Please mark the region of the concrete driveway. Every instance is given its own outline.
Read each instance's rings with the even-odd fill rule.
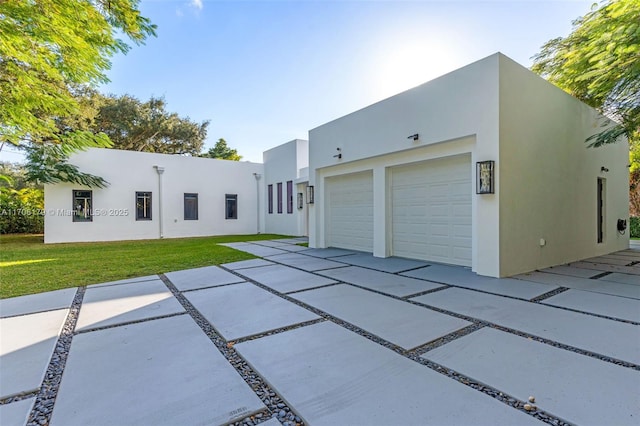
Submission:
[[[225,424],[398,425],[523,425],[535,423],[613,425],[638,424],[640,413],[640,249],[632,248],[618,253],[506,279],[482,278],[463,268],[397,258],[375,259],[371,255],[338,249],[309,249],[296,244],[301,238],[227,245],[263,257],[258,259],[70,289],[0,301],[0,425],[221,425]]]

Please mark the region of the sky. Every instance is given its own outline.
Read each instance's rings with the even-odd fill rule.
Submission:
[[[500,51],[528,68],[545,41],[569,34],[572,21],[588,12],[595,0],[528,0],[451,0],[447,1],[415,0],[288,1],[278,0],[249,1],[187,0],[141,0],[140,11],[158,26],[157,37],[149,38],[143,46],[133,45],[128,54],[113,57],[108,76],[111,82],[99,88],[104,94],[133,95],[144,101],[153,96],[163,96],[167,103],[167,110],[196,121],[210,120],[205,151],[221,137],[247,161],[262,162],[262,152],[293,139],[308,139],[308,130]],[[4,149],[0,154],[1,161],[19,161],[21,157]]]

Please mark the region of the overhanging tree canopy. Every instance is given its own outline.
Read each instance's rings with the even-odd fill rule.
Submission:
[[[605,115],[615,120],[619,125],[608,127],[588,140],[591,146],[595,147],[616,142],[622,134],[627,137],[632,145],[639,142],[640,134],[640,0],[607,0],[587,14],[573,22],[573,30],[567,37],[550,40],[534,58],[533,70],[586,103],[598,109]]]
[[[146,18],[140,15],[138,8],[139,0],[5,0],[0,3],[0,99],[0,142],[8,142],[17,145],[26,141],[33,143],[52,142],[64,145],[64,149],[95,145],[102,146],[108,141],[103,137],[96,138],[85,132],[61,132],[54,120],[78,114],[79,107],[70,90],[70,84],[94,84],[107,81],[105,73],[110,67],[109,57],[117,53],[126,53],[130,47],[116,35],[123,34],[137,44],[143,43],[147,36],[155,35],[155,26]]]

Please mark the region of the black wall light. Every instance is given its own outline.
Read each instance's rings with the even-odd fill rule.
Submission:
[[[314,186],[307,186],[307,204],[314,204]]]
[[[412,139],[414,141],[418,141],[419,139],[419,134],[417,133],[412,135],[411,135],[406,138],[408,139]]]
[[[493,194],[495,190],[494,185],[494,161],[485,161],[481,162],[476,162],[476,194]]]

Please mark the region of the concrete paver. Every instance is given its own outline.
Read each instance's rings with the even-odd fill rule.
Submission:
[[[280,246],[279,249],[285,250],[289,252],[305,252],[311,249],[307,248],[309,247],[292,244],[288,244],[290,245]]]
[[[278,247],[285,246],[289,245],[291,244],[280,240],[260,240],[258,241],[250,241],[251,244],[255,244],[264,246],[269,247],[280,248]]]
[[[335,281],[330,279],[282,265],[267,266],[240,270],[238,272],[246,277],[271,288],[279,292],[284,293],[335,283]]]
[[[625,266],[629,266],[634,260],[627,258],[622,258],[610,256],[601,256],[597,257],[589,258],[584,260],[585,262],[598,263],[614,265]]]
[[[556,285],[552,285],[537,283],[527,283],[514,279],[507,278],[501,279],[477,275],[467,268],[453,266],[433,265],[428,267],[407,272],[402,274],[403,275],[461,287],[470,288],[503,295],[521,298],[528,300],[558,288]]]
[[[152,281],[160,279],[158,275],[150,275],[148,276],[137,277],[114,281],[97,284],[92,284],[91,287],[98,287],[115,285],[135,283],[135,282]]]
[[[273,265],[274,263],[263,259],[257,258],[258,259],[253,259],[235,262],[223,264],[223,266],[231,270],[236,270],[256,267],[263,266]]]
[[[326,322],[238,344],[236,348],[299,413],[305,422],[312,425],[417,425],[435,424],[448,425],[489,425],[502,424],[521,425],[536,424],[537,420],[468,387],[463,385],[332,323]]]
[[[263,245],[253,244],[248,244],[243,246],[233,247],[233,248],[258,256],[262,257],[288,253],[287,251],[272,247],[268,247]]]
[[[437,339],[450,333],[470,325],[469,322],[402,301],[343,284],[334,286],[292,294],[292,297],[357,326],[405,349],[409,350]]]
[[[222,424],[245,417],[256,411],[265,408],[263,404],[189,316],[177,316],[81,334],[74,337],[51,420],[51,425],[143,425]]]
[[[544,272],[562,275],[566,275],[571,276],[585,278],[590,278],[600,274],[601,272],[589,269],[585,269],[563,265],[546,268],[540,271]]]
[[[640,406],[638,402],[638,388],[640,381],[640,372],[608,363],[589,357],[490,328],[484,328],[426,353],[423,357],[445,366],[525,401],[531,396],[535,396],[535,405],[551,414],[578,425],[635,425],[640,417]]]
[[[194,306],[216,329],[227,341],[233,340],[320,318],[311,312],[249,283],[241,283],[233,285],[206,289],[186,293],[185,296]]]
[[[347,255],[351,255],[359,253],[355,251],[351,250],[336,248],[330,248],[318,249],[312,248],[304,252],[305,256],[306,255],[323,258],[341,257]]]
[[[578,290],[569,290],[542,301],[543,303],[555,306],[559,306],[578,310],[625,320],[640,322],[640,300]]]
[[[430,265],[426,262],[415,260],[394,257],[382,258],[377,258],[368,253],[360,253],[343,257],[337,260],[347,263],[351,265],[363,267],[385,272],[397,273]]]
[[[308,243],[308,237],[296,237],[292,238],[286,238],[271,240],[290,244]]]
[[[56,310],[0,319],[0,368],[0,398],[4,398],[12,395],[39,389],[50,360],[60,332],[68,314],[68,309]]]
[[[358,285],[392,295],[400,297],[404,297],[424,291],[430,290],[442,287],[442,285],[416,279],[354,266],[317,272],[320,274],[340,281]]]
[[[636,266],[624,266],[607,264],[581,261],[578,262],[573,262],[568,265],[571,266],[587,269],[591,269],[596,270],[602,272],[615,272],[640,275],[640,269]]]
[[[230,243],[219,243],[219,245],[234,248],[240,248],[246,246],[252,245],[251,243],[247,242],[232,242]]]
[[[22,426],[26,425],[28,418],[34,402],[35,398],[26,399],[8,404],[0,405],[0,424],[4,426]]]
[[[343,263],[341,263],[330,260],[309,256],[297,253],[288,253],[268,257],[269,260],[282,264],[311,272],[327,269],[343,267],[348,266]]]
[[[74,287],[60,290],[5,299],[0,299],[0,316],[5,317],[18,315],[22,315],[58,309],[65,309],[70,307],[78,288]]]
[[[636,275],[627,274],[621,273],[611,273],[599,279],[599,281],[615,282],[627,284],[640,286],[640,276]]]
[[[591,279],[553,274],[542,272],[532,272],[530,273],[518,275],[514,277],[522,280],[559,286],[611,295],[640,299],[640,286],[635,286],[626,284],[603,281],[596,279]]]
[[[243,280],[235,275],[217,266],[210,266],[167,273],[165,275],[176,287],[179,291],[187,291],[211,286],[231,284],[232,283],[242,282]]]
[[[177,313],[185,311],[182,306],[169,291],[161,280],[142,282],[103,287],[90,287],[86,290],[76,326],[76,331],[119,324],[127,322]]]
[[[548,306],[455,288],[444,290],[411,299],[416,301],[486,321],[575,347],[640,365],[640,334],[637,326],[555,308]]]

